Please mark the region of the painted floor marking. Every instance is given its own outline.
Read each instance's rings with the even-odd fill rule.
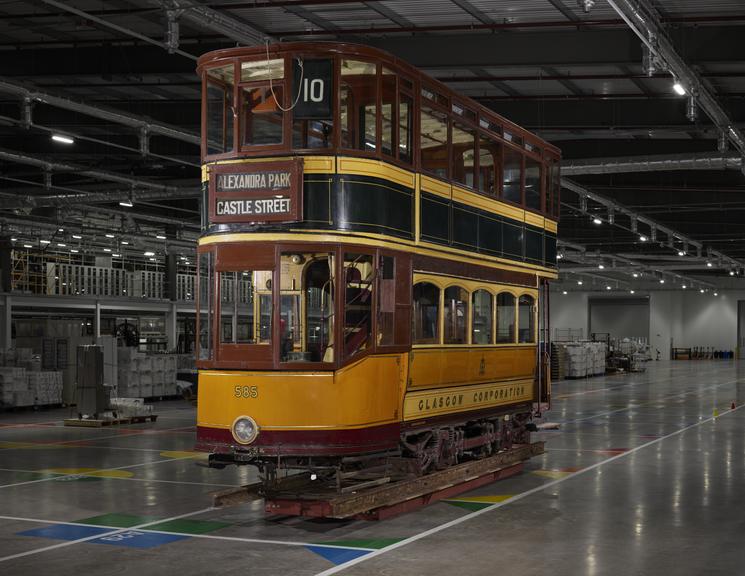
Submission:
[[[97,539],[99,538],[112,536],[116,534],[120,534],[127,531],[126,529],[116,529],[111,531],[79,538],[74,540],[68,541],[11,555],[0,558],[0,562],[2,562],[42,553],[47,551],[54,550],[72,545]],[[163,521],[171,521],[201,514],[212,510],[213,508],[202,509],[169,518]],[[155,521],[132,527],[132,531],[144,528],[161,521]]]
[[[315,576],[330,576],[359,563],[389,552],[450,528],[469,520],[525,498],[533,494],[544,491],[566,481],[627,456],[645,448],[659,443],[667,439],[681,434],[691,429],[713,421],[738,410],[744,406],[742,405],[724,412],[717,417],[710,417],[680,429],[667,435],[651,441],[592,465],[562,478],[554,480],[519,494],[505,501],[496,503],[484,508],[425,531],[385,548],[377,550],[359,558],[353,559],[345,563],[316,574]]]
[[[158,460],[112,468],[96,470],[98,473],[109,472],[120,470],[126,470],[139,467],[183,460],[190,459],[188,458],[174,458],[172,459]],[[0,489],[44,482],[55,480],[59,480],[63,478],[76,476],[74,474],[69,474],[71,475],[58,476],[8,484],[4,485],[0,485]]]
[[[125,480],[140,482],[146,482],[203,486],[227,488],[233,488],[240,487],[240,484],[234,484],[214,483],[190,481],[171,480],[148,478],[125,477],[111,476],[106,475],[106,479]],[[24,474],[31,474],[39,476],[49,475],[49,479],[59,478],[61,474],[48,472],[37,470],[32,470],[5,468],[0,468],[0,472],[8,472]],[[87,474],[79,473],[74,476],[87,476]],[[93,476],[99,476],[95,474]]]
[[[215,510],[214,508],[208,508],[197,512],[168,519],[157,519],[133,526],[114,526],[98,524],[89,524],[78,522],[59,521],[43,519],[0,515],[0,519],[14,521],[29,522],[43,524],[63,525],[104,528],[112,533],[131,530],[178,536],[187,536],[193,538],[208,539],[246,543],[299,547],[306,547],[310,546],[334,549],[352,549],[366,552],[370,552],[402,539],[379,539],[369,541],[369,546],[363,545],[364,541],[344,543],[335,541],[325,543],[317,542],[311,543],[299,541],[288,541],[252,538],[201,533],[186,533],[163,530],[153,530],[153,526],[182,519],[187,516]],[[11,558],[0,558],[0,562]]]

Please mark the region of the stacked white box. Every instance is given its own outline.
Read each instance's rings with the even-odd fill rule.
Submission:
[[[27,405],[27,396],[29,391],[26,376],[26,370],[22,367],[9,366],[7,367],[0,367],[0,402],[4,405],[12,406]],[[19,401],[24,403],[19,405]]]

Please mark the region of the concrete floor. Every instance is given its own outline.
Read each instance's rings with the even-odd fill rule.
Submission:
[[[201,456],[192,452],[195,409],[181,402],[160,402],[158,423],[99,429],[61,427],[64,410],[0,414],[0,574],[45,574],[167,574],[344,575],[606,575],[730,575],[743,573],[745,514],[745,410],[730,410],[730,402],[745,403],[745,362],[721,361],[650,362],[646,373],[561,382],[554,386],[554,406],[548,420],[561,423],[561,430],[541,433],[548,453],[531,461],[523,474],[385,522],[314,521],[283,517],[265,517],[258,503],[219,510],[209,509],[211,492],[253,480],[251,469],[210,470],[194,465]]]

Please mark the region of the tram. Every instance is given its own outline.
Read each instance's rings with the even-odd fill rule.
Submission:
[[[548,281],[556,276],[556,238],[559,209],[559,149],[384,51],[350,44],[312,42],[220,50],[203,55],[197,64],[202,83],[203,232],[198,245],[197,365],[199,372],[197,450],[209,452],[209,465],[254,464],[269,478],[282,468],[311,470],[320,474],[390,458],[405,462],[413,473],[422,474],[528,442],[532,415],[550,404],[548,357]]]

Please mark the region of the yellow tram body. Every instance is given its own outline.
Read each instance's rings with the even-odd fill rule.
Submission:
[[[400,451],[400,445],[426,433],[462,430],[465,423],[476,423],[492,443],[511,415],[527,419],[535,406],[550,401],[550,384],[538,332],[546,331],[545,282],[555,276],[555,242],[558,199],[558,151],[534,137],[546,153],[539,184],[544,196],[537,211],[452,181],[421,172],[398,161],[342,154],[329,145],[329,153],[273,154],[269,147],[255,157],[245,153],[207,154],[201,177],[210,211],[200,245],[198,449],[209,451],[214,465],[286,458],[299,465],[304,459]],[[306,211],[278,224],[221,224],[236,221],[211,197],[223,174],[274,174],[288,166],[288,178],[297,177],[299,199],[305,194]],[[469,207],[478,217],[521,230],[522,259],[429,238],[423,202],[433,210],[451,210]],[[403,194],[411,206],[411,230],[384,224],[374,227],[350,217],[340,226],[330,216],[340,203],[332,194],[351,194],[356,185],[388,195]],[[207,71],[212,60],[224,67],[261,58],[256,50],[222,51],[199,65],[207,88]],[[529,262],[524,244],[528,229],[541,241],[540,258]],[[263,206],[284,211],[292,200],[278,194],[262,198]],[[461,449],[482,446],[460,431]],[[329,214],[328,221],[307,217],[311,210]],[[329,49],[335,59],[349,47]],[[242,210],[246,201],[231,201]]]

